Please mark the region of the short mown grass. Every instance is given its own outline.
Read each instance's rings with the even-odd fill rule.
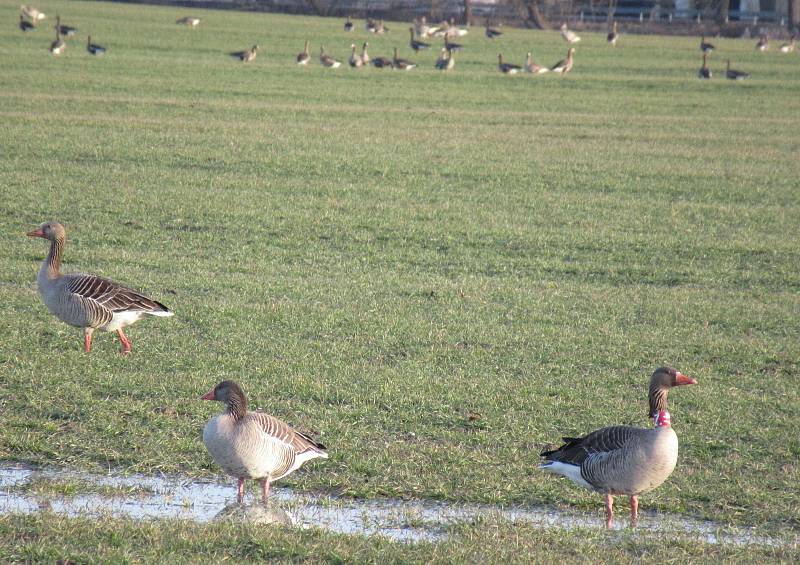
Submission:
[[[497,50],[517,62],[530,50],[540,62],[556,62],[566,51],[557,33],[510,30],[492,44],[474,29],[450,76],[432,70],[434,54],[410,55],[400,22],[385,38],[368,37],[372,55],[389,55],[394,44],[422,67],[409,73],[294,66],[293,59],[306,38],[345,59],[350,41],[339,20],[209,11],[196,31],[173,24],[186,10],[97,3],[50,1],[38,7],[81,31],[59,60],[48,55],[49,25],[25,36],[14,27],[16,5],[0,5],[0,120],[0,259],[4,267],[0,280],[0,459],[83,469],[219,475],[200,439],[203,424],[219,408],[198,398],[222,378],[240,381],[254,406],[319,435],[332,459],[312,463],[283,482],[297,488],[360,497],[407,497],[508,504],[555,504],[601,514],[601,498],[536,470],[539,450],[568,436],[619,422],[646,426],[646,384],[652,369],[668,363],[701,382],[672,394],[672,416],[682,444],[678,467],[667,484],[641,500],[643,508],[798,532],[800,439],[797,430],[800,365],[800,208],[797,200],[800,57],[755,53],[751,41],[720,39],[711,66],[719,74],[725,57],[754,75],[747,82],[697,81],[697,38],[626,36],[611,50],[600,34],[586,34],[577,52],[574,73],[567,77],[503,77],[495,68]],[[112,335],[98,335],[91,355],[82,354],[80,332],[53,319],[36,294],[35,276],[47,248],[23,234],[45,220],[60,220],[68,229],[66,269],[97,272],[141,289],[175,310],[174,319],[148,319],[130,329],[134,354],[123,359]],[[251,65],[236,64],[224,54],[257,43],[265,49]],[[96,59],[84,51],[85,32],[109,51]]]

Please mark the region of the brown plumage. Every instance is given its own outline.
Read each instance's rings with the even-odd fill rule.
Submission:
[[[229,474],[238,478],[238,500],[242,501],[244,494],[244,479],[261,480],[263,502],[267,501],[271,482],[286,476],[300,467],[304,462],[314,458],[328,458],[326,447],[276,417],[259,412],[248,411],[246,397],[240,386],[232,381],[222,381],[204,395],[201,399],[221,401],[227,406],[225,412],[211,419],[204,428],[203,441],[215,462]]]
[[[663,367],[656,370],[651,377],[649,391],[649,414],[654,420],[655,428],[651,429],[628,426],[615,426],[603,428],[582,437],[563,437],[565,444],[557,449],[543,451],[546,462],[540,465],[543,470],[565,476],[581,486],[605,495],[607,519],[607,527],[611,528],[613,521],[613,495],[628,495],[631,500],[631,523],[635,528],[638,517],[638,496],[656,488],[666,480],[673,471],[677,461],[678,443],[667,408],[667,398],[670,389],[675,386],[696,384],[696,381],[671,368]]]

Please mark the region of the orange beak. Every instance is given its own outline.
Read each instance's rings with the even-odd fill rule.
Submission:
[[[39,237],[44,238],[45,236],[41,228],[26,233],[27,236],[32,237]]]
[[[675,386],[688,385],[694,385],[698,382],[693,378],[687,376],[677,371]]]
[[[214,395],[215,390],[213,387],[211,390],[201,397],[201,400],[214,400],[215,394]]]

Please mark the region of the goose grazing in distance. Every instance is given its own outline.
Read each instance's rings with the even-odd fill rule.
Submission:
[[[324,46],[321,46],[319,58],[320,62],[323,66],[327,68],[331,68],[335,69],[340,67],[341,62],[335,59],[331,56],[325,53]]]
[[[790,53],[795,51],[796,47],[796,41],[797,37],[796,34],[793,34],[789,42],[781,45],[780,50],[781,53]]]
[[[37,29],[34,24],[25,20],[23,15],[20,13],[19,20],[19,28],[24,32],[33,31]]]
[[[376,68],[382,69],[385,68],[393,68],[394,64],[392,60],[388,58],[384,57],[377,57],[371,60],[372,65]]]
[[[56,26],[56,40],[52,42],[49,49],[52,54],[56,56],[59,56],[64,53],[66,47],[66,43],[62,38],[59,30]]]
[[[638,496],[654,489],[666,481],[676,466],[678,451],[678,439],[672,427],[667,405],[668,393],[672,387],[697,384],[697,381],[669,367],[657,368],[651,377],[649,391],[649,416],[654,420],[654,429],[625,426],[606,427],[579,438],[563,437],[565,444],[557,449],[540,453],[547,460],[538,467],[543,470],[564,476],[581,486],[605,495],[606,527],[611,528],[613,524],[613,495],[625,495],[631,498],[631,526],[636,528],[638,517]]]
[[[344,31],[347,32],[353,32],[354,30],[354,25],[349,15],[348,15],[344,24]]]
[[[573,67],[573,57],[575,49],[571,47],[568,50],[566,59],[560,61],[551,67],[551,71],[561,74],[562,77],[569,73]]]
[[[446,48],[442,48],[441,52],[439,57],[435,63],[435,67],[437,70],[448,71],[454,68],[455,62],[453,57],[453,53]]]
[[[750,75],[749,73],[737,70],[731,69],[730,66],[730,61],[728,58],[726,69],[726,78],[733,80],[743,80],[749,77]]]
[[[244,497],[244,480],[249,479],[260,480],[262,488],[262,502],[267,503],[271,483],[290,474],[307,461],[316,458],[329,458],[324,446],[276,417],[259,412],[247,410],[247,401],[244,393],[237,383],[227,380],[219,383],[200,399],[223,402],[227,410],[208,421],[203,432],[203,442],[214,460],[224,471],[238,479],[237,499],[241,503]]]
[[[30,5],[22,5],[20,8],[22,14],[29,18],[31,21],[36,22],[42,20],[46,18],[45,14],[34,7]]]
[[[567,23],[563,23],[560,28],[561,35],[564,40],[569,44],[573,44],[581,41],[581,38],[575,34],[575,33],[568,29]]]
[[[385,27],[383,20],[379,20],[375,26],[375,29],[374,33],[379,34],[383,34],[388,32],[389,28]]]
[[[117,331],[122,346],[122,355],[128,354],[131,350],[131,343],[123,332],[123,328],[134,323],[145,315],[169,317],[174,314],[167,307],[111,280],[96,275],[78,273],[62,274],[60,270],[66,239],[65,228],[59,222],[46,222],[26,236],[43,238],[51,241],[50,250],[39,271],[37,278],[38,289],[46,306],[60,320],[70,325],[84,329],[84,351],[90,353],[93,332],[98,329],[105,331]]]
[[[455,18],[451,18],[447,29],[445,33],[445,39],[449,39],[451,37],[462,37],[468,34],[469,30],[463,27],[459,27],[455,25]]]
[[[398,50],[395,46],[394,51],[393,64],[393,68],[407,71],[412,69],[416,67],[416,63],[408,60],[404,59],[398,57]]]
[[[176,20],[175,24],[183,25],[194,28],[198,26],[201,20],[198,17],[187,16]]]
[[[78,29],[74,27],[61,24],[60,16],[57,15],[56,22],[56,27],[61,35],[68,38],[73,36],[77,33]]]
[[[549,67],[539,65],[533,61],[532,54],[531,52],[528,52],[526,56],[526,61],[524,65],[524,71],[533,74],[543,74],[550,71]]]
[[[498,68],[502,73],[512,75],[518,73],[520,70],[520,66],[504,62],[502,54],[498,54]]]
[[[367,51],[369,44],[365,41],[362,46],[361,60],[363,65],[365,65],[369,64],[371,60],[369,55]]]
[[[106,48],[102,46],[92,43],[91,36],[88,36],[87,41],[87,51],[92,55],[96,56],[104,54],[106,52]]]
[[[233,58],[245,63],[251,62],[256,58],[257,52],[259,49],[259,45],[253,45],[251,48],[243,51],[233,52],[228,54]]]
[[[296,64],[301,65],[307,65],[310,60],[309,47],[309,41],[305,41],[304,47],[303,51],[296,56]]]
[[[612,25],[612,29],[607,36],[607,42],[615,47],[619,37],[618,29],[618,25],[615,20]]]
[[[365,23],[365,28],[367,32],[372,33],[376,33],[377,27],[377,22],[371,18],[368,18]]]
[[[350,67],[355,68],[360,68],[363,64],[361,57],[358,55],[356,53],[357,46],[353,43],[350,47],[351,47],[351,54],[348,60]]]
[[[769,50],[769,41],[767,35],[761,35],[757,43],[756,44],[755,49],[761,52],[765,52],[765,51]]]
[[[485,36],[490,39],[494,39],[502,35],[502,34],[503,33],[496,29],[489,27],[487,23],[487,25],[485,28]]]
[[[714,45],[705,41],[705,36],[701,34],[701,38],[700,49],[703,53],[708,53],[712,52],[715,48]]]
[[[707,61],[708,53],[703,53],[703,64],[701,68],[698,72],[699,79],[712,79],[712,73],[708,66]]]
[[[409,46],[410,44],[411,49],[417,52],[428,49],[430,48],[430,44],[420,41],[416,40],[414,36],[414,31],[413,27],[409,27],[410,37],[410,41]]]

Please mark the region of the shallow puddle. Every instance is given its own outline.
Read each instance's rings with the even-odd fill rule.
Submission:
[[[277,524],[305,528],[315,527],[338,533],[382,536],[399,541],[436,541],[447,537],[449,526],[495,517],[514,522],[526,523],[546,528],[604,528],[604,519],[598,515],[590,517],[545,507],[501,507],[486,505],[382,499],[366,501],[295,493],[288,488],[272,487],[269,506],[257,504],[254,492],[249,491],[246,505],[235,504],[235,481],[224,484],[183,479],[175,476],[113,475],[94,475],[75,471],[52,469],[35,470],[22,467],[0,467],[0,513],[49,511],[70,516],[93,516],[108,515],[141,519],[173,518],[204,522],[220,519],[239,519],[265,524]],[[797,544],[797,538],[790,540],[762,536],[743,528],[723,528],[716,523],[660,514],[641,512],[638,532],[670,533],[711,543],[723,543],[739,545],[756,544],[780,546]],[[40,480],[57,483],[72,482],[88,486],[88,490],[115,490],[114,494],[39,495],[24,486]],[[627,520],[622,518],[615,525],[616,529],[627,528]]]

